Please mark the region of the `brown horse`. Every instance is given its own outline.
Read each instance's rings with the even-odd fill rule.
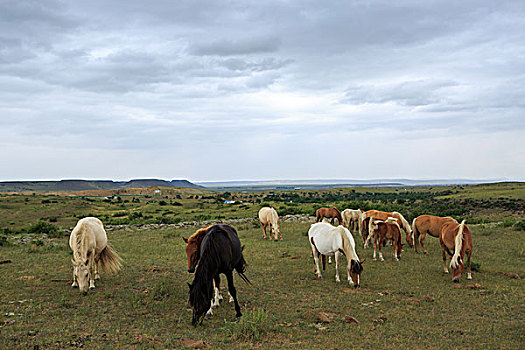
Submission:
[[[428,254],[424,242],[427,233],[428,234],[434,237],[439,238],[444,225],[451,221],[457,224],[456,220],[450,217],[441,217],[430,215],[420,215],[414,219],[412,225],[412,229],[414,237],[414,246],[415,252],[418,252],[418,246],[420,242],[425,254]]]
[[[443,226],[439,237],[442,251],[444,270],[445,273],[449,273],[446,264],[446,254],[448,254],[451,259],[450,266],[452,268],[453,272],[452,278],[453,282],[459,282],[464,269],[464,265],[463,258],[466,253],[467,257],[467,266],[468,272],[467,279],[472,280],[471,269],[471,256],[473,248],[472,235],[470,230],[463,220],[460,224],[454,221],[448,221]]]
[[[403,244],[401,242],[402,239],[401,234],[401,230],[399,224],[397,223],[397,219],[389,217],[386,221],[378,220],[371,216],[369,228],[371,230],[369,235],[374,237],[374,248],[373,259],[376,260],[376,250],[379,243],[379,257],[381,261],[384,261],[382,250],[383,244],[385,240],[391,240],[394,251],[394,257],[398,262],[401,257],[401,253]]]
[[[329,208],[323,207],[316,210],[316,222],[320,222],[324,219],[322,218],[327,218],[331,219],[331,224],[334,225],[334,220],[337,218],[339,222],[339,226],[343,224],[343,220],[340,211],[335,207]]]
[[[200,258],[200,248],[202,241],[208,232],[212,225],[208,225],[198,230],[191,236],[187,239],[184,237],[181,238],[187,243],[186,251],[188,262],[188,273],[194,273]],[[214,280],[214,284],[215,294],[214,298],[212,302],[212,308],[219,306],[219,302],[223,299],[220,289],[220,278],[217,274],[217,276]],[[230,294],[230,303],[233,299]]]
[[[372,216],[376,219],[380,220],[385,221],[390,217],[396,218],[399,225],[405,231],[406,237],[406,242],[411,248],[413,245],[413,233],[409,223],[403,216],[403,215],[398,212],[385,212],[377,210],[368,210],[366,213],[366,217],[370,217]]]

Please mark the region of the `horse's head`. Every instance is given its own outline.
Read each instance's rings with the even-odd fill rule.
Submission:
[[[362,265],[364,261],[360,261],[352,259],[351,262],[351,266],[350,275],[354,284],[355,288],[361,287],[360,286],[360,276],[363,270],[363,266]]]
[[[200,245],[198,241],[190,238],[191,239],[187,239],[183,237],[182,236],[183,240],[187,243],[186,251],[188,262],[188,270],[186,270],[190,273],[194,273],[199,259],[200,251]]]
[[[80,260],[76,261],[72,260],[73,266],[74,279],[78,284],[79,291],[86,295],[89,287],[90,273],[88,266],[89,262],[89,259],[84,260],[86,261]]]
[[[397,248],[396,257],[398,260],[401,259],[401,254],[403,245],[405,245],[401,242],[401,238],[400,236],[397,242]]]

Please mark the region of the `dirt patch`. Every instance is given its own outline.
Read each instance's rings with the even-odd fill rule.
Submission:
[[[194,349],[207,349],[210,347],[204,341],[200,340],[196,340],[189,338],[181,338],[180,341],[180,343],[182,346]]]

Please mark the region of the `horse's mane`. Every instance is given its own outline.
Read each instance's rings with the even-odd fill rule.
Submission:
[[[84,260],[82,256],[81,255],[82,247],[84,246],[85,240],[86,235],[85,234],[86,229],[85,228],[84,222],[82,222],[80,228],[79,226],[77,230],[74,229],[76,237],[76,243],[75,248],[73,252],[74,262],[76,263]]]
[[[213,229],[208,232],[209,227],[207,227],[197,231],[193,236],[198,237],[202,234],[201,230],[208,234],[207,239],[202,241],[201,248],[201,254],[190,293],[190,305],[198,310],[209,309],[211,299],[213,291],[212,284],[213,278],[216,274],[218,267],[220,263],[218,253],[218,241],[213,237],[221,231],[213,230]]]
[[[410,232],[411,230],[411,228],[409,222],[405,219],[401,213],[395,211],[391,213],[394,215],[398,215],[398,216],[401,220],[402,225],[403,229],[407,232]]]
[[[339,226],[334,229],[338,230],[342,238],[342,243],[343,247],[342,248],[346,255],[349,251],[349,257],[350,259],[359,260],[359,259],[355,251],[355,242],[353,245],[348,235],[347,230],[347,229],[342,226]]]
[[[195,243],[200,244],[202,241],[205,235],[207,234],[208,230],[212,225],[208,225],[198,230],[192,235],[188,238],[188,243],[193,242],[197,242]]]

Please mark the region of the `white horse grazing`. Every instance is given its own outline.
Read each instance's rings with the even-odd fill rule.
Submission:
[[[280,235],[280,239],[283,240],[282,235],[280,231],[279,224],[279,217],[275,209],[270,207],[264,207],[260,209],[258,214],[260,223],[262,227],[263,231],[263,239],[265,239],[267,235],[266,232],[266,227],[270,224],[271,233],[273,233],[275,241],[279,240],[278,239],[278,235]],[[272,235],[270,233],[269,237]]]
[[[361,228],[363,217],[362,218],[364,212],[360,209],[355,210],[351,209],[346,209],[341,213],[342,215],[343,221],[343,225],[347,228],[353,233],[357,231],[357,232],[361,232]]]
[[[350,284],[355,284],[355,287],[359,287],[360,279],[360,275],[363,269],[362,265],[363,261],[360,261],[355,251],[355,243],[353,237],[347,228],[341,225],[335,227],[328,223],[320,222],[311,225],[308,235],[312,250],[314,259],[314,270],[318,277],[322,278],[321,272],[319,266],[319,255],[328,256],[335,256],[336,282],[340,282],[338,267],[338,261],[341,254],[347,256],[347,278]],[[323,258],[323,268],[325,267]]]
[[[98,262],[100,261],[102,268],[105,272],[115,272],[121,269],[121,259],[115,251],[107,243],[107,236],[102,223],[99,219],[92,217],[87,217],[78,221],[70,236],[69,245],[73,252],[73,281],[72,288],[78,287],[81,292],[87,294],[89,281],[89,289],[95,289],[94,280],[99,280],[100,278],[98,271]]]

